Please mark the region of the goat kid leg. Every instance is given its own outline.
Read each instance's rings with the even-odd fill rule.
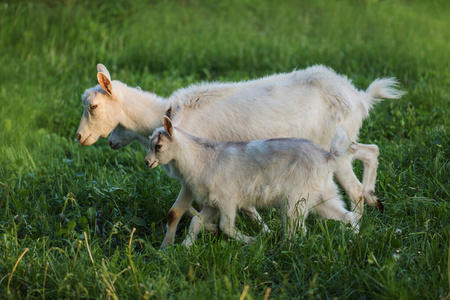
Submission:
[[[381,212],[383,212],[384,208],[379,198],[375,196],[375,192],[374,192],[377,174],[379,150],[378,146],[374,145],[356,144],[357,150],[355,154],[354,153],[354,158],[363,162],[364,167],[363,176],[363,194],[366,201],[369,205],[377,208]]]
[[[208,231],[214,232],[218,232],[218,226],[212,223],[208,224],[203,224],[205,229]],[[190,206],[188,210],[189,214],[193,217],[198,216],[199,214],[199,212],[192,206]]]
[[[236,208],[231,205],[225,206],[223,205],[219,207],[221,215],[220,220],[220,229],[228,236],[236,239],[246,244],[247,244],[254,240],[254,238],[246,235],[239,231],[235,229]]]
[[[207,206],[205,206],[191,221],[188,234],[182,244],[187,247],[189,248],[195,241],[198,234],[205,226],[204,224],[210,224],[210,223],[216,216],[218,212],[218,209],[213,207]]]
[[[253,208],[243,209],[241,210],[254,222],[259,224],[262,228],[261,232],[264,233],[269,233],[271,232],[267,225],[266,225],[257,211],[255,207],[251,207]]]
[[[296,232],[300,229],[304,235],[308,232],[305,225],[305,221],[308,214],[307,203],[308,200],[297,196],[290,196],[287,203],[283,204],[281,211],[283,223],[285,228],[285,235],[289,238],[287,239],[292,239]],[[301,200],[295,200],[299,198]]]
[[[321,201],[313,208],[315,212],[319,214],[322,218],[327,219],[337,220],[342,222],[351,224],[354,232],[359,232],[359,224],[355,218],[355,214],[349,211],[345,208],[345,204],[338,192],[338,188],[334,182],[330,181],[325,188],[324,192],[322,194]]]
[[[161,246],[162,249],[174,243],[176,231],[179,222],[181,218],[188,209],[191,213],[193,209],[192,204],[195,198],[194,194],[192,192],[189,188],[183,185],[177,199],[171,208],[167,216],[167,231],[165,237]]]

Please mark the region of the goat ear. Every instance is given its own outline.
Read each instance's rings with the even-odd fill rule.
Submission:
[[[105,92],[111,96],[112,96],[112,89],[111,78],[109,72],[103,64],[98,64],[97,67],[97,72],[98,70],[97,77],[98,81],[100,85]]]
[[[110,79],[103,73],[99,72],[98,74],[97,72],[97,78],[100,85],[105,92],[111,96],[112,96],[112,85]]]
[[[169,136],[171,139],[173,136],[173,125],[171,121],[167,116],[163,116],[163,120],[164,128],[166,132]]]
[[[99,63],[98,65],[97,63],[97,72],[99,73],[103,73],[111,82],[111,77],[109,72],[105,66],[103,64]]]

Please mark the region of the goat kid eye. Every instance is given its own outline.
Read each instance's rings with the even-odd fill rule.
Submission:
[[[97,108],[99,106],[97,105],[91,104],[89,107],[90,110],[93,110]]]
[[[162,145],[158,144],[156,144],[155,147],[155,152],[158,152],[162,147]]]

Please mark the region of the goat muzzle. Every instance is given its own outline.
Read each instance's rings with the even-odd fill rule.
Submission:
[[[146,164],[148,168],[153,168],[156,163],[156,161],[152,162],[151,160],[146,160]]]

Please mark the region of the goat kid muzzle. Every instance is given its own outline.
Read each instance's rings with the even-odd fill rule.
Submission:
[[[111,149],[116,150],[120,149],[120,142],[115,143],[115,144],[111,141],[109,141],[109,145]]]

